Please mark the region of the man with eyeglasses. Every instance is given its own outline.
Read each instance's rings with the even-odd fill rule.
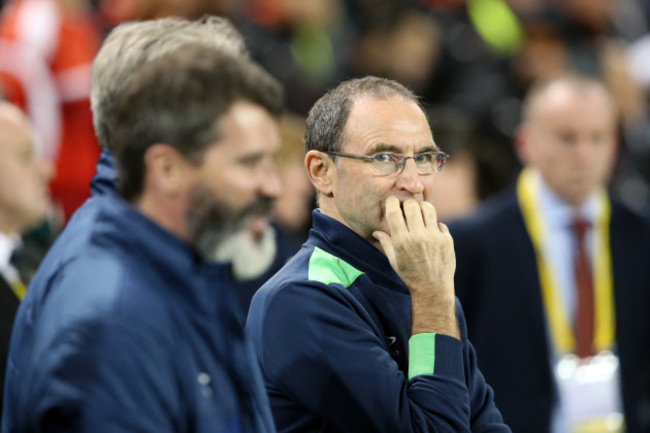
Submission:
[[[510,432],[494,403],[493,395],[476,366],[475,352],[467,339],[465,319],[454,295],[455,256],[452,239],[445,225],[438,223],[432,200],[432,184],[446,157],[433,140],[429,125],[415,95],[395,81],[372,77],[346,81],[320,99],[312,108],[307,119],[305,168],[318,194],[319,209],[314,211],[311,235],[298,254],[254,295],[246,325],[262,369],[278,432]]]

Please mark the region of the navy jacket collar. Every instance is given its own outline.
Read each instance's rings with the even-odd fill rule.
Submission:
[[[313,224],[307,243],[316,246],[333,254],[359,270],[365,273],[374,281],[390,289],[408,293],[408,289],[393,269],[384,253],[376,248],[353,231],[338,221],[322,213],[317,209],[313,211]]]
[[[100,156],[96,166],[96,172],[91,181],[91,192],[92,196],[103,195],[117,191],[117,174],[116,161],[111,151],[102,148]]]

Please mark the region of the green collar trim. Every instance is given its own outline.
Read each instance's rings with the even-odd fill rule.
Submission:
[[[312,281],[317,281],[326,284],[330,284],[334,283],[339,284],[347,288],[363,273],[346,262],[339,258],[317,247],[315,247],[309,261],[308,272],[308,279]]]

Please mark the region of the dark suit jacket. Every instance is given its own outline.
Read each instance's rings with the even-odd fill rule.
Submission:
[[[4,390],[4,381],[6,369],[6,364],[9,348],[9,344],[15,315],[19,305],[19,301],[7,282],[0,274],[0,385],[2,390]],[[0,393],[0,419],[2,412],[2,393]]]
[[[466,314],[470,339],[476,347],[479,366],[495,393],[495,401],[513,432],[548,433],[556,392],[551,370],[547,331],[538,275],[532,244],[527,234],[514,189],[486,203],[470,218],[449,224],[454,241],[457,257],[456,290]],[[629,433],[650,432],[650,286],[650,228],[647,221],[617,203],[612,203],[610,246],[613,265],[616,320],[616,350],[620,359],[623,403]]]

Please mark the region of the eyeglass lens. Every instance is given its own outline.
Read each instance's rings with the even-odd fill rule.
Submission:
[[[446,160],[446,156],[441,153],[424,153],[409,157],[399,154],[385,153],[375,155],[372,162],[377,171],[383,174],[393,174],[403,169],[408,159],[414,159],[418,173],[423,174],[430,174],[440,170],[444,167]]]

